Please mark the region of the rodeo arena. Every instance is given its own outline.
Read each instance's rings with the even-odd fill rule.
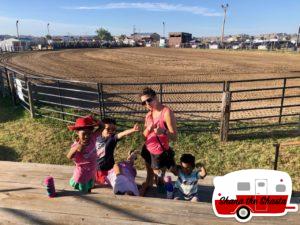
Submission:
[[[196,38],[185,32],[170,32],[167,37],[154,33],[134,33],[130,35],[115,36],[112,40],[102,40],[94,36],[50,36],[44,37],[22,36],[0,36],[0,98],[10,100],[12,107],[21,107],[28,112],[33,121],[37,118],[44,118],[68,125],[73,124],[76,119],[91,115],[97,119],[114,118],[117,122],[119,130],[130,129],[135,122],[143,125],[147,111],[139,96],[144,87],[151,87],[155,92],[159,102],[171,108],[175,115],[179,133],[205,134],[212,132],[221,145],[240,140],[251,140],[260,135],[265,136],[279,128],[281,137],[294,137],[293,141],[277,142],[274,138],[274,146],[270,153],[272,160],[268,166],[272,172],[265,184],[255,182],[247,172],[240,174],[242,184],[241,195],[246,195],[246,189],[257,199],[259,194],[255,188],[268,185],[266,196],[286,196],[286,203],[274,211],[271,205],[264,209],[260,204],[244,205],[234,202],[236,206],[225,212],[221,205],[234,204],[225,199],[223,203],[211,202],[226,193],[225,186],[230,183],[235,184],[230,176],[218,177],[224,188],[215,189],[214,177],[206,164],[208,175],[199,184],[200,202],[194,203],[172,200],[165,194],[157,193],[154,187],[143,197],[124,195],[113,195],[111,188],[95,188],[88,194],[82,194],[70,186],[69,182],[74,166],[0,161],[0,224],[186,224],[236,224],[247,221],[253,216],[249,224],[299,224],[300,212],[296,210],[300,202],[299,185],[297,190],[289,188],[291,178],[277,171],[281,161],[282,152],[289,147],[296,149],[294,154],[299,160],[300,137],[300,94],[299,35],[275,34],[252,36],[243,34],[224,37],[223,41],[215,37],[206,37]],[[146,178],[146,168],[137,171],[136,182],[140,186]],[[50,175],[54,178],[55,191],[43,180]],[[295,169],[292,182],[299,184],[299,172]],[[253,217],[258,214],[263,216],[272,213],[287,216],[275,217]],[[176,176],[168,171],[166,175],[176,182]],[[277,177],[271,180],[275,171]],[[48,190],[49,197],[44,192]]]

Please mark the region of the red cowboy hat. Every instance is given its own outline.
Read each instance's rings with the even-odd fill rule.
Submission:
[[[69,125],[68,128],[70,130],[78,130],[82,129],[91,128],[98,126],[101,124],[101,121],[99,121],[95,120],[92,116],[88,116],[81,118],[77,118],[75,124],[73,125]]]

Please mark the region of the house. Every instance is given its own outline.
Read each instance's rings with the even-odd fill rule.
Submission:
[[[184,45],[189,43],[192,39],[192,34],[183,32],[173,32],[169,33],[169,47],[180,47],[184,46]]]

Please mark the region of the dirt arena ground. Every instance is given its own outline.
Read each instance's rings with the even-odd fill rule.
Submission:
[[[70,79],[109,83],[114,82],[163,82],[178,81],[231,80],[294,76],[300,74],[300,54],[272,52],[232,51],[188,49],[170,49],[148,48],[123,48],[121,49],[80,49],[57,51],[33,52],[17,55],[10,59],[9,62],[22,68],[35,73]]]

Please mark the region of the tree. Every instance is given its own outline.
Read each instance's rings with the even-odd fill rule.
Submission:
[[[46,39],[49,40],[53,39],[52,38],[51,35],[46,35]]]
[[[113,40],[113,38],[110,32],[107,30],[103,28],[99,28],[101,29],[96,30],[97,36],[101,41],[109,41]]]

